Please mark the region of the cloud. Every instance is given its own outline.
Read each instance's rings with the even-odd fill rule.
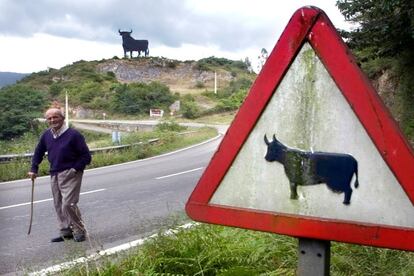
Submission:
[[[251,60],[257,57],[261,49],[265,48],[270,52],[294,11],[309,2],[325,10],[337,27],[343,27],[343,18],[337,9],[333,0],[294,0],[290,1],[256,0],[160,0],[153,1],[131,0],[0,0],[0,9],[2,13],[0,20],[0,42],[2,46],[0,70],[7,70],[25,62],[25,69],[30,67],[31,59],[37,59],[39,64],[31,70],[41,70],[41,68],[61,66],[67,64],[69,55],[75,61],[82,59],[86,60],[122,56],[121,39],[117,29],[133,30],[132,36],[137,39],[149,39],[151,55],[155,55],[181,59],[197,59],[213,55],[234,59],[243,59],[248,56]],[[6,64],[6,58],[10,64]],[[40,66],[43,60],[44,65]]]
[[[117,33],[117,29],[133,29],[133,36],[148,39],[156,44],[172,47],[179,47],[184,44],[208,44],[215,45],[224,50],[238,49],[254,44],[263,44],[263,38],[270,33],[262,27],[265,22],[255,16],[249,20],[236,8],[242,4],[234,1],[229,1],[232,5],[227,6],[219,1],[209,1],[209,6],[203,1],[162,0],[152,1],[106,0],[98,1],[85,0],[81,1],[71,0],[50,1],[46,0],[29,1],[1,0],[0,8],[3,12],[0,21],[0,33],[4,35],[23,36],[23,37],[32,36],[37,33],[43,33],[55,36],[113,43],[118,43],[120,39]],[[207,8],[213,6],[215,10]],[[234,9],[233,13],[228,9]],[[220,11],[221,6],[225,7]]]

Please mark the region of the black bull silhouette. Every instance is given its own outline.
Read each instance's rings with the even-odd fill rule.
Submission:
[[[148,44],[149,44],[148,40],[137,40],[131,37],[132,30],[130,31],[122,31],[118,30],[120,35],[122,36],[123,43],[122,44],[124,51],[124,57],[126,57],[126,53],[130,51],[130,56],[132,59],[132,54],[133,50],[138,52],[138,56],[140,56],[141,51],[144,52],[144,53],[146,57],[149,53]]]
[[[297,188],[298,185],[305,186],[326,183],[329,189],[337,193],[345,192],[343,204],[349,205],[352,194],[351,181],[355,173],[356,179],[354,185],[356,189],[359,185],[358,178],[358,164],[356,159],[352,156],[348,154],[331,153],[323,152],[307,152],[295,149],[289,148],[278,141],[274,134],[270,143],[265,134],[264,141],[268,147],[265,159],[270,162],[275,161],[283,164],[285,173],[288,178],[290,183],[291,199],[298,199]]]

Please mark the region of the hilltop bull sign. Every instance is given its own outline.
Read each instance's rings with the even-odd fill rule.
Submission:
[[[296,11],[271,53],[213,157],[205,170],[186,205],[187,214],[195,220],[205,222],[289,235],[304,240],[336,241],[414,251],[414,152],[369,81],[359,68],[349,50],[324,12],[314,7],[304,7]]]
[[[132,58],[132,54],[134,51],[138,52],[138,56],[139,58],[141,52],[143,52],[147,57],[149,54],[149,50],[148,46],[149,44],[148,40],[138,40],[134,39],[131,35],[132,31],[124,31],[118,30],[120,35],[122,36],[122,41],[123,41],[122,45],[124,50],[124,57],[126,57],[128,52],[130,53],[130,57]]]

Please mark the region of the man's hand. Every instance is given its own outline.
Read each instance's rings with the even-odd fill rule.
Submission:
[[[37,174],[33,172],[28,172],[28,176],[31,180],[35,180],[35,179],[37,176]]]

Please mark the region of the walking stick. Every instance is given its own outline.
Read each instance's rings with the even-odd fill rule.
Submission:
[[[28,235],[30,235],[31,231],[33,215],[33,209],[34,193],[34,180],[32,177],[32,183],[31,200],[31,205],[30,220],[28,232]]]

